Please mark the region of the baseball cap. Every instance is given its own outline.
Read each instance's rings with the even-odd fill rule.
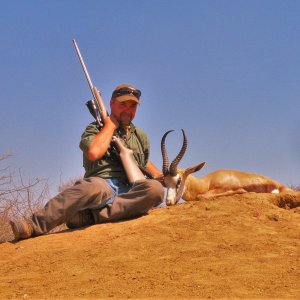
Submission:
[[[114,90],[111,98],[116,100],[120,102],[130,101],[130,100],[140,104],[140,101],[141,91],[132,85],[126,84],[120,84],[122,85],[118,85]]]

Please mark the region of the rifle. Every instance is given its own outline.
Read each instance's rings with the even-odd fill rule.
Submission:
[[[93,99],[87,102],[86,105],[98,124],[100,128],[103,126],[101,115],[106,115],[107,111],[102,99],[101,95],[97,88],[93,84],[90,77],[75,39],[72,39],[73,43],[86,78],[91,91],[93,96]],[[112,140],[115,144],[120,154],[120,158],[124,169],[128,179],[129,183],[133,184],[135,181],[145,179],[144,175],[138,166],[134,158],[132,150],[127,148],[121,141],[117,134],[114,134]]]

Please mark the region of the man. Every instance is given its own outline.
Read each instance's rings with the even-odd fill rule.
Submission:
[[[133,150],[134,157],[138,165],[143,168],[154,177],[161,177],[161,171],[154,166],[149,159],[149,142],[145,133],[133,125],[132,121],[135,116],[140,101],[141,91],[134,86],[123,83],[115,88],[110,101],[111,115],[102,117],[104,125],[100,129],[95,121],[88,125],[81,138],[80,147],[83,152],[83,163],[85,170],[84,178],[78,181],[72,186],[48,201],[45,207],[33,214],[30,220],[21,220],[11,221],[11,226],[16,240],[28,238],[45,234],[55,227],[65,222],[69,228],[77,228],[85,226],[140,216],[161,203],[163,199],[163,187],[159,181],[152,179],[145,179],[137,181],[133,184],[129,184],[118,154],[111,141],[116,131],[127,147]]]

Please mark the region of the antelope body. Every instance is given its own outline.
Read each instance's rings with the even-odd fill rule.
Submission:
[[[163,159],[163,168],[164,182],[167,189],[166,204],[169,205],[174,205],[181,198],[187,201],[193,201],[207,198],[245,193],[249,192],[262,193],[269,193],[294,192],[293,190],[288,188],[282,184],[272,179],[262,175],[243,172],[242,171],[222,169],[209,174],[201,178],[194,178],[191,174],[200,170],[205,165],[205,161],[195,166],[184,169],[177,170],[177,167],[184,154],[187,147],[187,140],[184,130],[182,130],[183,136],[183,145],[179,153],[168,168],[168,158],[165,146],[165,141],[166,137],[172,130],[165,133],[161,141],[161,148]]]
[[[261,193],[270,193],[293,192],[293,191],[280,183],[267,177],[262,175],[233,170],[222,169],[209,174],[201,178],[196,178],[191,175],[187,176],[185,183],[185,188],[182,197],[184,200],[189,201],[200,200],[206,198],[239,194],[250,192]],[[179,170],[179,174],[183,174],[185,170]]]

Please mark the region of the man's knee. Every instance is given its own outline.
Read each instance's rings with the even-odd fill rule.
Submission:
[[[157,205],[163,201],[164,193],[163,187],[160,182],[156,181],[158,180],[149,179],[145,181],[146,189],[148,197],[152,200],[154,205]]]
[[[91,178],[86,178],[78,180],[73,187],[76,188],[87,197],[96,197],[101,193],[102,193],[106,194],[110,192],[110,190],[106,183],[103,179],[95,177],[89,177]]]
[[[148,180],[147,180],[149,185],[150,185],[151,192],[152,190],[154,194],[155,193],[160,196],[163,195],[163,187],[161,183],[156,180],[150,179]]]

